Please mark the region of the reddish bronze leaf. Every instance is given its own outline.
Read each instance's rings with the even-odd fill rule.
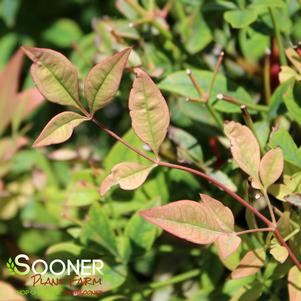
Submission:
[[[276,182],[281,175],[283,171],[284,162],[283,153],[281,149],[279,148],[275,148],[266,153],[263,157],[260,163],[260,172],[259,170],[261,182],[265,188],[267,188],[271,185]]]
[[[92,115],[98,110],[106,105],[110,102],[117,92],[119,87],[120,81],[130,53],[132,48],[126,48],[126,49],[117,53],[116,54],[105,59],[93,67],[89,72],[86,78],[85,83],[85,95],[90,107],[90,112]]]
[[[234,227],[234,220],[232,212],[220,202],[206,195],[201,194],[202,201],[200,203],[188,200],[177,201],[163,206],[150,209],[141,212],[141,214],[145,219],[172,234],[183,239],[199,244],[207,244],[215,242],[220,246],[223,241],[226,237],[235,236]],[[227,250],[222,252],[225,257],[229,255],[237,249],[240,239],[238,238],[232,246],[228,245]]]
[[[74,128],[83,122],[88,120],[88,118],[74,112],[69,111],[58,114],[50,120],[32,146],[36,147],[40,147],[63,142],[70,138],[72,134]]]
[[[295,266],[293,266],[290,270],[288,276],[288,282],[289,300],[292,301],[300,301],[301,299],[301,273],[299,269]]]
[[[118,164],[113,167],[111,173],[106,177],[101,186],[101,195],[106,194],[109,189],[113,186],[119,184],[122,189],[127,190],[133,190],[137,188],[143,184],[151,171],[156,165],[155,164],[151,165],[145,165],[133,162],[123,162]]]
[[[4,68],[0,74],[0,134],[3,132],[10,122],[13,116],[16,109],[17,103],[17,94],[19,83],[19,78],[23,60],[23,54],[21,50],[17,51]]]
[[[226,135],[229,139],[231,143],[231,149],[232,155],[234,159],[241,169],[257,181],[259,178],[260,153],[259,145],[253,133],[249,128],[238,123],[233,121],[232,121],[225,124],[224,129]]]
[[[231,273],[231,278],[233,279],[237,279],[249,276],[257,273],[264,264],[265,260],[265,255],[266,257],[265,251],[263,248],[259,248],[261,249],[258,249],[247,252],[240,262],[238,267]]]
[[[166,102],[159,89],[147,74],[143,70],[136,68],[135,70],[136,74],[136,78],[134,81],[129,98],[129,108],[132,121],[132,127],[139,138],[148,145],[157,154],[158,154],[160,146],[166,135],[170,120],[168,108]]]
[[[60,104],[73,106],[79,109],[79,87],[77,71],[75,67],[65,56],[58,52],[49,49],[28,47],[29,46],[23,46],[22,48],[26,54],[33,62],[31,69],[31,74],[35,83],[42,94],[50,101]]]

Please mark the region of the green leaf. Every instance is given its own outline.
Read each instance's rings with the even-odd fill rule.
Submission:
[[[284,95],[284,102],[291,117],[300,125],[301,125],[301,107],[298,105],[297,100],[294,94],[294,86],[295,85],[291,84],[288,89]]]
[[[125,234],[130,240],[131,244],[134,249],[139,248],[146,251],[150,250],[154,242],[157,235],[158,231],[157,227],[149,223],[138,214],[136,212],[131,218],[128,222],[125,229]],[[146,205],[143,209],[147,209],[159,204],[158,200],[153,200]]]
[[[224,13],[224,19],[229,23],[230,23],[233,28],[245,28],[256,20],[258,16],[257,10],[248,8],[249,9],[239,10],[234,10],[228,11]]]
[[[246,254],[242,259],[239,264],[237,268],[231,273],[231,278],[233,279],[237,279],[246,277],[258,273],[261,268],[264,265],[265,261],[266,254],[264,248],[254,250],[250,251],[249,250]]]
[[[170,127],[168,136],[177,146],[177,155],[179,160],[184,161],[189,163],[194,162],[199,163],[203,162],[203,154],[202,149],[197,140],[197,139],[187,132],[179,128],[171,127]]]
[[[51,43],[61,48],[70,47],[71,47],[73,43],[77,42],[81,37],[83,33],[82,32],[78,24],[74,21],[70,19],[65,18],[61,18],[63,19],[60,19],[55,22],[44,31],[42,36],[46,41]]]
[[[33,62],[31,69],[31,74],[35,83],[40,91],[49,101],[63,105],[67,105],[80,108],[78,75],[75,67],[65,56],[58,52],[51,50],[52,49],[35,48],[27,46],[23,46],[22,48],[25,53]]]
[[[285,6],[286,5],[283,0],[253,0],[251,4],[248,8],[256,9],[259,13],[264,12],[266,12],[268,8],[280,8]]]
[[[70,111],[66,111],[57,115],[51,119],[42,131],[38,138],[35,141],[33,145],[35,147],[40,147],[63,142],[69,139],[72,135],[73,129],[83,122],[88,120],[88,118],[79,114]]]
[[[85,181],[79,181],[79,182],[71,184],[69,189],[68,190],[68,194],[65,205],[70,206],[70,207],[85,206],[89,205],[96,201],[97,201],[101,198],[100,197],[99,193],[94,185],[89,183]]]
[[[158,88],[147,74],[142,70],[136,67],[135,71],[136,75],[129,97],[129,107],[132,123],[132,127],[139,138],[148,145],[158,156],[159,148],[166,135],[170,120],[169,111],[165,100]]]
[[[285,161],[291,164],[301,168],[301,152],[298,148],[290,135],[286,130],[280,129],[273,133],[270,139],[270,140],[269,144],[271,148],[275,148],[279,146],[282,149]]]
[[[138,163],[132,162],[123,162],[116,165],[112,168],[111,174],[106,177],[101,186],[101,193],[102,195],[106,194],[109,189],[114,185],[119,184],[121,189],[128,190],[133,190],[137,188],[143,184],[151,171],[156,165],[155,164],[151,165],[143,165]]]
[[[8,61],[16,46],[18,42],[18,37],[17,33],[13,32],[12,32],[1,36],[0,41],[0,70],[2,70],[5,65]]]
[[[218,74],[213,88],[211,97],[209,101],[217,110],[228,113],[236,113],[241,112],[239,106],[229,103],[223,100],[217,100],[217,94],[222,93],[233,97],[241,100],[243,104],[254,103],[251,97],[245,90],[226,78],[222,75]],[[179,95],[183,96],[190,99],[198,99],[199,96],[196,90],[188,76],[186,71],[178,71],[168,75],[167,77],[160,82],[159,87],[160,89]],[[213,72],[209,71],[199,70],[192,69],[192,72],[197,81],[204,91],[208,91],[213,76]],[[195,107],[199,107],[199,104],[191,103]]]
[[[180,25],[180,32],[182,41],[184,46],[190,54],[194,54],[200,51],[206,47],[212,40],[212,35],[209,27],[205,21],[203,16],[198,10],[190,16],[185,19]]]
[[[293,81],[294,80],[291,80],[287,81],[278,86],[274,92],[271,99],[271,103],[269,107],[268,115],[270,119],[274,119],[276,117],[280,114],[280,108],[283,103],[284,94],[286,93]]]
[[[87,244],[91,240],[97,242],[111,253],[116,256],[118,256],[117,244],[116,240],[115,235],[111,227],[110,222],[106,213],[102,209],[100,205],[95,202],[90,208],[88,216],[88,220],[86,220],[84,224],[80,235],[80,239],[82,243]]]
[[[254,122],[254,128],[257,134],[257,138],[260,146],[261,145],[264,147],[266,145],[270,135],[270,125],[268,121],[269,120],[264,119],[256,122]]]
[[[197,244],[208,244],[216,242],[219,247],[228,239],[234,235],[235,237],[234,226],[234,218],[232,212],[220,202],[206,195],[201,195],[202,202],[198,203],[193,201],[186,200],[174,202],[163,206],[145,210],[140,213],[146,220],[160,227],[166,231],[178,237]],[[240,243],[239,237],[235,242],[235,243],[222,250],[224,258],[228,256],[237,249]]]
[[[209,168],[207,168],[206,173],[215,179],[222,183],[231,190],[235,192],[237,191],[237,187],[236,186],[228,175],[220,170],[216,170]]]
[[[116,7],[120,13],[124,15],[127,19],[131,20],[135,20],[137,19],[139,15],[138,14],[132,7],[130,4],[128,4],[126,0],[117,0],[116,3]]]
[[[104,266],[102,270],[103,274],[101,278],[102,282],[100,289],[105,292],[110,291],[122,285],[126,279],[127,273],[126,267],[122,265],[118,265],[104,262]]]
[[[48,248],[46,252],[47,256],[54,254],[61,253],[67,253],[77,257],[80,256],[80,255],[82,251],[82,247],[76,244],[72,241],[64,241],[66,242],[61,242],[53,245]]]
[[[1,13],[4,21],[8,27],[12,27],[15,25],[16,17],[19,8],[21,3],[21,0],[3,0],[1,4]]]
[[[109,103],[115,95],[118,90],[121,78],[129,56],[132,48],[126,48],[126,49],[111,56],[105,59],[93,67],[88,74],[85,81],[85,95],[87,100],[89,104],[90,112],[93,115],[96,111],[100,109]]]
[[[284,164],[283,153],[280,147],[269,151],[264,155],[260,163],[260,168],[259,172],[261,181],[263,185],[266,189],[272,184],[278,180],[278,179],[281,175],[283,171]]]
[[[104,160],[104,166],[107,171],[110,171],[114,166],[115,165],[123,161],[132,161],[147,165],[150,162],[143,158],[142,157],[125,146],[125,145],[118,141],[114,145]],[[137,137],[132,129],[130,129],[122,138],[130,144],[143,151],[143,147],[144,143]]]
[[[264,34],[251,28],[252,27],[247,27],[242,29],[241,29],[239,33],[239,43],[243,54],[245,58],[249,61],[253,63],[255,63],[260,59],[262,58],[270,44],[270,37],[266,34]]]
[[[254,281],[253,283],[245,285],[243,287],[236,291],[232,291],[234,292],[234,296],[228,301],[252,301],[259,300],[264,291],[265,286],[261,283],[258,283],[258,281]]]
[[[232,121],[225,124],[224,129],[225,135],[229,138],[231,145],[231,152],[234,159],[241,169],[254,179],[258,180],[259,178],[260,154],[259,145],[254,135],[250,129],[246,126],[244,126],[236,122]]]
[[[293,266],[290,270],[288,276],[288,288],[290,301],[299,301],[301,298],[301,273],[297,266]]]
[[[277,243],[274,245],[273,245],[270,251],[270,253],[274,258],[276,260],[281,263],[284,263],[286,260],[288,256],[288,252],[286,248]]]

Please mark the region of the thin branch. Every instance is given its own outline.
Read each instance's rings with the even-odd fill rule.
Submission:
[[[218,57],[218,58],[214,71],[213,76],[210,83],[208,91],[207,100],[207,102],[210,98],[212,94],[214,86],[216,79],[217,76],[223,60],[224,56],[224,52],[222,51],[221,51]]]
[[[230,196],[236,200],[253,213],[272,230],[278,240],[280,244],[286,248],[292,261],[298,268],[301,272],[301,264],[298,260],[293,251],[285,241],[279,230],[275,224],[269,220],[256,209],[245,200],[238,195],[223,184],[218,181],[210,176],[204,173],[194,169],[184,166],[170,163],[166,162],[161,162],[145,154],[127,142],[112,131],[108,129],[98,121],[94,117],[90,119],[102,130],[141,156],[146,159],[161,166],[172,168],[185,171],[198,176],[204,179],[213,184],[225,192]]]
[[[200,102],[205,103],[206,106],[209,112],[221,130],[223,129],[223,122],[220,117],[216,111],[208,101],[210,97],[208,97],[208,94],[204,92],[204,91],[197,81],[195,77],[190,69],[186,69],[188,70],[186,71],[190,79],[200,98]],[[212,79],[208,93],[212,93],[210,92],[212,89],[212,83],[214,84],[215,79]],[[212,77],[215,78],[215,76]]]
[[[268,112],[268,108],[269,109],[267,106],[251,103],[244,103],[240,100],[232,96],[220,93],[217,95],[217,99],[219,100],[223,100],[228,102],[239,106],[244,105],[248,108],[251,109],[253,109],[260,112]]]
[[[115,133],[107,128],[103,125],[95,118],[90,119],[102,130],[138,154],[147,160],[152,162],[161,166],[172,168],[185,171],[203,178],[212,183],[219,188],[224,191],[243,205],[251,211],[269,227],[273,227],[272,221],[270,221],[256,209],[252,206],[246,201],[238,195],[223,184],[212,177],[202,172],[185,166],[174,164],[167,162],[158,161],[155,159],[147,155],[135,147],[131,145],[126,141]]]
[[[200,85],[193,74],[191,70],[192,69],[187,69],[186,72],[192,83],[200,98],[200,101],[205,102],[206,102],[207,97],[205,92]]]
[[[262,191],[264,198],[265,199],[268,206],[269,211],[272,219],[273,224],[276,226],[277,224],[275,216],[272,205],[267,193],[266,189],[262,189],[261,191]]]
[[[152,162],[156,164],[158,163],[157,160],[147,155],[135,147],[130,144],[122,138],[116,134],[112,131],[107,128],[102,124],[94,117],[91,120],[102,130],[108,134],[112,137],[119,141],[136,153],[147,160]]]
[[[166,162],[159,162],[159,164],[158,165],[172,168],[185,171],[203,178],[212,183],[219,188],[225,192],[251,211],[269,227],[273,227],[273,225],[271,221],[270,221],[256,209],[252,206],[245,200],[238,195],[223,184],[210,176],[204,173],[194,169],[184,166],[170,163]]]
[[[257,228],[255,229],[251,229],[238,232],[236,232],[236,235],[241,235],[253,233],[266,232],[272,232],[275,230],[272,228]]]
[[[292,261],[298,268],[301,272],[301,264],[298,259],[295,255],[291,248],[289,246],[285,241],[279,230],[279,229],[276,228],[274,231],[274,233],[279,242],[282,246],[286,248]]]

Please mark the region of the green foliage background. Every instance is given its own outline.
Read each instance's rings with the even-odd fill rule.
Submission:
[[[223,101],[217,101],[217,93],[223,93],[238,99],[249,108],[260,143],[263,148],[280,146],[284,153],[286,178],[279,180],[293,193],[301,193],[300,176],[301,161],[300,136],[301,114],[300,85],[297,81],[293,88],[287,83],[278,83],[279,66],[287,63],[287,59],[282,56],[276,36],[280,35],[284,49],[301,41],[301,6],[298,0],[268,0],[204,1],[200,0],[140,1],[140,8],[154,14],[151,22],[144,19],[127,1],[97,0],[0,0],[0,71],[4,68],[9,59],[20,45],[29,45],[54,49],[63,53],[78,67],[79,76],[82,80],[90,68],[102,59],[128,46],[134,46],[129,66],[140,66],[150,74],[163,92],[170,108],[172,127],[160,151],[162,158],[200,168],[230,187],[267,213],[249,185],[247,178],[230,159],[227,142],[220,128],[205,106],[193,101],[199,97],[185,71],[190,68],[203,89],[207,92],[219,52],[224,50],[225,58],[208,102],[223,120],[243,121],[239,106]],[[63,294],[64,286],[33,288],[27,285],[23,276],[11,275],[5,266],[8,259],[22,252],[33,258],[53,259],[102,258],[106,264],[104,278],[106,292],[94,300],[217,301],[288,300],[286,275],[292,264],[288,261],[280,265],[269,255],[263,269],[255,275],[233,281],[227,277],[248,250],[267,245],[264,234],[244,236],[244,245],[226,262],[220,262],[213,246],[196,246],[170,236],[145,221],[138,215],[138,211],[181,199],[199,200],[199,192],[211,195],[231,208],[235,216],[237,229],[253,228],[255,222],[252,215],[217,188],[184,172],[162,168],[156,170],[142,187],[134,191],[121,191],[117,186],[105,197],[100,197],[99,190],[101,182],[115,164],[124,161],[141,162],[141,158],[103,133],[92,124],[85,124],[76,130],[72,138],[67,143],[43,149],[32,149],[31,144],[49,119],[63,110],[57,105],[45,102],[25,120],[16,134],[28,137],[28,144],[17,151],[7,162],[0,160],[0,185],[0,265],[1,273],[0,300],[19,300],[14,290],[27,288],[35,291],[35,296],[27,296],[27,300],[75,300]],[[130,129],[127,101],[133,78],[132,72],[125,72],[117,97],[112,104],[96,114],[98,118],[133,145],[146,151],[143,144]],[[290,214],[293,222],[291,232],[295,231],[294,248],[300,260],[301,249],[299,228],[300,222],[300,199],[294,204],[286,202],[276,188],[271,192],[274,205]],[[33,85],[28,70],[30,62],[26,61],[21,76],[20,91]],[[5,149],[1,142],[14,134],[9,126],[0,138],[0,158]],[[271,96],[264,82],[265,76],[271,81]],[[301,74],[301,70],[295,70],[294,78]],[[286,97],[288,89],[292,89],[291,97]],[[272,127],[281,129],[272,135]],[[271,52],[266,60],[268,48]],[[271,11],[276,19],[274,24]]]

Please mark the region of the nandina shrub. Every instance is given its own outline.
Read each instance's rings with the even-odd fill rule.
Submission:
[[[92,4],[74,0],[75,6],[81,8],[76,21],[64,18],[45,29],[33,18],[35,31],[44,30],[26,42],[49,48],[22,47],[24,53],[32,60],[31,75],[39,91],[50,102],[23,124],[20,115],[27,104],[35,104],[34,97],[22,100],[17,94],[18,60],[22,55],[21,49],[1,74],[0,93],[0,133],[9,144],[0,142],[0,233],[3,244],[1,263],[7,267],[0,276],[0,299],[24,300],[23,295],[29,300],[85,300],[89,297],[98,300],[152,300],[156,301],[203,300],[300,300],[300,196],[301,190],[300,179],[300,49],[297,45],[300,38],[300,7],[297,1],[218,1],[151,1],[117,0],[113,11],[113,1],[101,1],[99,17],[92,20],[92,33],[85,35],[81,30],[91,15]],[[92,260],[102,263],[100,277],[79,277],[77,270],[90,274],[87,267]],[[15,142],[26,134],[26,142],[35,139],[32,147],[23,145],[22,151]],[[19,30],[12,36],[8,34],[9,41],[25,41]],[[26,267],[38,262],[42,265],[34,269],[42,274],[27,273]],[[0,39],[0,65],[2,61],[7,39]],[[63,273],[66,263],[75,264],[71,275]],[[17,23],[25,33],[28,28],[21,17]],[[4,10],[1,16],[6,22],[13,17]],[[23,252],[22,266],[16,256]],[[24,87],[33,84],[26,78]],[[31,90],[42,100],[36,88]]]
[[[289,181],[296,181],[299,175],[298,168],[287,169],[286,164],[295,165],[287,161],[289,151],[284,143],[284,139],[290,139],[292,145],[296,145],[285,130],[274,130],[267,144],[262,143],[249,111],[247,102],[240,106],[246,125],[233,121],[225,120],[223,125],[222,116],[216,111],[210,100],[213,88],[218,80],[217,74],[224,54],[222,53],[212,76],[208,91],[204,90],[201,83],[191,70],[187,70],[187,76],[198,95],[194,100],[200,105],[205,105],[225,135],[225,146],[230,147],[233,163],[248,177],[249,187],[256,192],[256,199],[260,199],[268,209],[268,214],[261,213],[255,203],[242,197],[214,176],[183,164],[170,163],[160,157],[160,148],[167,134],[170,123],[170,113],[166,102],[159,89],[147,73],[140,68],[134,68],[135,77],[129,95],[128,105],[132,129],[135,134],[148,148],[148,152],[137,147],[108,128],[95,117],[95,113],[109,104],[117,93],[131,50],[127,48],[105,59],[97,64],[88,72],[83,85],[83,95],[80,95],[79,82],[75,66],[65,57],[59,53],[49,49],[35,48],[24,46],[23,50],[32,61],[31,74],[40,92],[50,101],[72,107],[74,111],[66,111],[57,115],[50,120],[34,143],[33,147],[41,147],[63,142],[70,138],[75,127],[85,122],[92,122],[101,130],[111,136],[137,155],[141,160],[121,162],[113,166],[110,173],[101,181],[100,194],[105,196],[115,184],[125,190],[134,190],[141,186],[155,169],[164,167],[183,171],[206,180],[209,184],[217,187],[246,209],[253,222],[248,222],[249,228],[243,230],[236,228],[231,206],[226,206],[212,195],[201,192],[200,201],[190,200],[181,200],[141,211],[139,214],[147,221],[180,238],[199,245],[205,245],[214,243],[218,257],[232,271],[230,275],[231,279],[238,279],[253,276],[256,287],[254,294],[261,294],[262,287],[256,275],[269,267],[268,262],[273,261],[276,265],[286,265],[287,272],[281,275],[288,274],[288,287],[292,301],[299,292],[299,285],[301,265],[298,258],[301,245],[294,229],[297,225],[299,216],[293,208],[300,205],[299,187],[289,192]],[[103,247],[123,261],[125,254],[120,252],[115,235],[112,230],[95,229],[101,237]],[[190,157],[192,150],[187,144],[193,140],[189,135],[176,128],[172,129],[175,143],[183,148],[181,156]],[[299,108],[294,98],[293,89],[297,84],[290,78],[285,87],[283,94],[289,107]],[[298,54],[291,49],[287,49],[287,55],[298,70]],[[231,96],[219,94],[218,99],[241,105],[242,101]],[[286,205],[281,209],[273,206],[270,196],[280,199]],[[255,233],[253,245],[244,241],[244,236]],[[92,210],[102,212],[101,205],[94,203]],[[240,260],[234,263],[232,257],[239,253]],[[101,213],[96,219],[107,219]],[[105,223],[107,228],[109,222],[102,220],[100,224]],[[247,288],[243,295],[249,293]]]

